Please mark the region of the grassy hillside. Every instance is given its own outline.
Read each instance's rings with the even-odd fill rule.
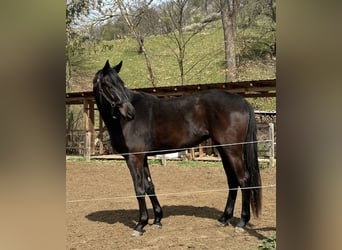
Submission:
[[[120,74],[125,83],[128,88],[147,87],[152,86],[148,79],[148,74],[143,54],[138,54],[137,42],[131,38],[109,41],[102,41],[96,44],[92,43],[84,43],[84,48],[82,53],[75,54],[71,59],[72,68],[69,91],[92,90],[92,79],[97,70],[101,69],[108,58],[113,66],[121,60],[123,60],[123,65]],[[207,29],[194,37],[186,47],[185,70],[192,68],[186,75],[186,84],[198,84],[218,82],[224,82],[224,54],[223,35],[222,28],[218,27]],[[166,36],[153,36],[145,38],[144,42],[152,63],[152,68],[157,80],[157,86],[171,86],[180,84],[179,70],[176,58],[172,51],[177,52],[174,42]],[[263,59],[244,59],[240,56],[240,60],[238,70],[238,80],[251,80],[275,78],[275,61]],[[275,98],[261,98],[255,105],[257,109],[275,110]],[[237,42],[237,51],[244,51],[243,43]],[[107,48],[112,45],[112,49]]]

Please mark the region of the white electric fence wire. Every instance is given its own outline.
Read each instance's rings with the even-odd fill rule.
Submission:
[[[131,196],[127,196],[121,195],[123,196],[118,196],[103,198],[86,199],[70,200],[66,201],[67,203],[86,202],[96,201],[113,200],[121,199],[136,198],[148,196],[184,196],[188,195],[205,193],[220,192],[225,192],[234,190],[238,190],[239,188],[230,188],[232,189],[224,189],[204,190],[197,191],[183,192],[167,193],[148,195]],[[241,189],[261,189],[272,188],[276,188],[276,184],[271,184],[273,185],[260,186],[248,187],[240,188]]]
[[[112,197],[102,198],[86,199],[70,200],[66,201],[67,203],[86,202],[96,201],[113,200],[117,199],[136,198],[148,196],[157,196],[155,193],[154,195],[150,195],[130,196],[123,196],[125,195]],[[240,188],[233,188],[229,189],[206,190],[198,191],[186,192],[170,193],[158,194],[158,196],[178,196],[196,194],[204,193],[219,192],[235,190],[237,190]],[[125,153],[119,154],[123,156],[127,155],[142,154],[154,153],[173,152],[186,150],[191,149],[195,148],[194,147],[190,147],[188,148],[169,149],[165,150],[145,151],[139,152]],[[232,146],[246,144],[250,144],[264,142],[270,142],[273,140],[264,140],[262,141],[256,141],[242,142],[226,144],[213,145],[203,146],[200,147],[204,148],[219,147]],[[275,188],[277,184],[273,184],[265,186],[245,187],[239,189],[245,189],[256,189]]]
[[[255,141],[241,142],[225,144],[219,144],[203,146],[193,147],[188,147],[172,149],[158,150],[146,151],[136,152],[124,153],[120,153],[120,155],[124,156],[129,155],[142,154],[146,154],[165,153],[165,152],[169,153],[181,151],[198,148],[205,148],[220,147],[233,146],[246,144],[250,144],[266,142],[270,142],[273,140],[264,140],[260,141]]]

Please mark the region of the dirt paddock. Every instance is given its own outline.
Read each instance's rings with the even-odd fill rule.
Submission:
[[[164,212],[163,225],[162,229],[154,229],[147,224],[143,236],[132,238],[131,234],[139,215],[138,206],[134,193],[132,181],[128,170],[123,161],[70,162],[66,162],[66,210],[67,238],[66,249],[72,250],[97,249],[171,249],[256,249],[263,240],[276,232],[276,188],[263,188],[263,199],[262,212],[259,218],[252,216],[245,232],[235,232],[234,227],[240,217],[241,205],[241,194],[239,190],[235,210],[234,217],[229,225],[225,227],[219,227],[216,223],[224,208],[227,196],[227,183],[223,168],[198,162],[198,166],[180,166],[173,162],[168,162],[165,167],[158,164],[150,164],[151,173],[159,200]],[[263,186],[276,184],[276,167],[261,169],[262,181]],[[152,203],[147,199],[150,218],[149,224],[153,221]]]

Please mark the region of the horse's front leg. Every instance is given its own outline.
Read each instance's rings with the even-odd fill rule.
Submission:
[[[163,212],[156,195],[155,192],[154,186],[151,175],[149,169],[147,159],[147,155],[144,160],[144,166],[145,186],[145,190],[147,194],[148,194],[152,204],[154,213],[155,216],[154,221],[152,226],[155,228],[160,228],[162,227],[161,220],[163,217]]]
[[[134,187],[138,202],[139,206],[139,220],[133,231],[132,236],[138,236],[142,235],[144,230],[143,229],[148,223],[149,215],[148,217],[148,212],[146,207],[145,194],[144,179],[145,181],[144,164],[144,156],[142,155],[130,155],[126,160],[129,169],[133,180]]]

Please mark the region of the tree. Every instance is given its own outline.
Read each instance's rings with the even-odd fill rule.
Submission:
[[[70,60],[71,54],[75,52],[75,50],[79,49],[82,43],[81,44],[82,37],[74,30],[73,26],[76,22],[77,18],[81,16],[81,15],[85,15],[89,13],[89,9],[90,5],[88,0],[67,0],[66,11],[66,89],[70,89],[69,83],[71,76],[71,65]]]
[[[253,57],[266,57],[264,56],[275,58],[276,54],[276,38],[275,34],[276,30],[276,0],[242,0],[241,4],[241,8],[239,12],[239,19],[238,24],[240,32],[239,33],[239,39],[241,42],[242,46],[241,56],[250,58]]]
[[[166,22],[167,29],[171,32],[167,35],[174,40],[176,44],[178,49],[178,53],[172,50],[177,59],[178,64],[180,72],[181,84],[182,86],[184,83],[184,61],[186,44],[190,41],[184,37],[184,31],[185,21],[184,19],[185,7],[187,3],[187,0],[179,0],[175,1],[172,1],[166,5],[165,16],[167,16]]]
[[[144,38],[145,34],[139,28],[143,15],[149,8],[153,0],[115,0],[111,1],[101,0],[88,0],[93,3],[94,8],[93,12],[87,18],[90,25],[94,26],[100,23],[110,20],[114,18],[119,18],[116,20],[120,20],[119,16],[124,20],[130,31],[130,32],[137,42],[139,50],[137,51],[143,54],[145,59],[146,65],[148,70],[149,78],[153,86],[156,86],[156,80],[152,68],[150,59],[148,53],[144,44]]]
[[[137,10],[137,14],[135,16],[136,21],[139,32],[145,36],[162,34],[161,33],[162,29],[162,26],[160,20],[160,16],[156,8],[148,6],[142,6],[141,8]]]
[[[127,24],[130,29],[132,34],[135,38],[139,46],[139,50],[144,56],[149,75],[149,79],[154,87],[156,87],[156,82],[152,68],[150,59],[144,44],[144,38],[143,34],[139,31],[138,26],[141,20],[142,19],[138,16],[142,16],[144,9],[151,4],[153,0],[148,1],[150,2],[144,3],[144,7],[140,8],[141,12],[138,12],[138,14],[135,19],[131,17],[134,16],[133,12],[129,10],[130,3],[125,4],[122,0],[116,0],[122,16],[125,20]]]
[[[180,77],[181,85],[184,85],[185,79],[186,74],[190,72],[198,62],[196,62],[192,65],[186,70],[185,67],[185,61],[186,49],[188,44],[194,36],[203,30],[207,24],[215,19],[205,18],[200,22],[191,24],[192,22],[190,13],[191,11],[196,12],[195,5],[188,6],[189,2],[188,0],[175,0],[169,2],[165,4],[163,8],[164,18],[163,18],[166,28],[168,38],[177,46],[175,51],[171,46],[167,44],[167,45],[171,50],[176,57],[180,73]],[[198,9],[202,6],[197,4]]]
[[[110,20],[108,22],[101,27],[101,38],[104,40],[109,41],[114,39],[114,37],[115,31],[114,33],[115,28],[115,24]]]
[[[225,81],[227,82],[231,81],[235,79],[236,62],[235,47],[235,40],[234,42],[236,27],[236,23],[240,0],[219,0],[219,8],[220,8],[222,24],[224,36],[225,64]]]

